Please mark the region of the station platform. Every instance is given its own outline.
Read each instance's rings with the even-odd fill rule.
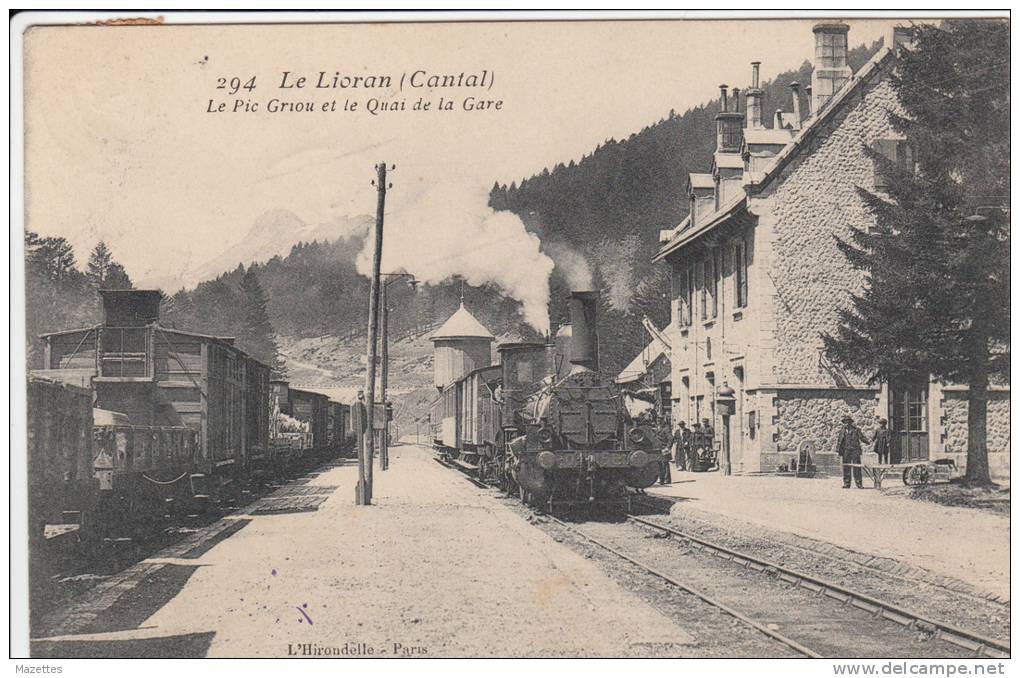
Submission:
[[[842,477],[724,476],[717,472],[700,473],[672,471],[673,485],[648,488],[648,495],[668,497],[676,501],[670,512],[679,519],[758,538],[786,542],[906,577],[953,588],[991,600],[1009,601],[1009,516],[976,509],[945,506],[908,497],[910,490],[899,481],[887,482],[880,491],[870,488],[871,482],[865,478],[865,489],[842,489]]]
[[[250,507],[208,529],[208,535],[160,552],[68,608],[63,618],[54,618],[32,638],[33,656],[387,657],[582,656],[683,656],[693,637],[642,600],[620,587],[594,564],[533,526],[490,490],[480,489],[434,461],[430,451],[410,444],[391,448],[391,469],[377,472],[373,507],[355,507],[356,462],[343,463],[282,488],[288,496],[327,496],[323,502],[298,503],[295,511],[258,512]]]

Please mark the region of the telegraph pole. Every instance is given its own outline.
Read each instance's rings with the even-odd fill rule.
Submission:
[[[369,303],[369,329],[367,342],[366,391],[366,431],[364,448],[359,451],[359,479],[356,498],[357,505],[370,505],[372,501],[374,446],[374,418],[376,398],[376,371],[378,336],[378,319],[380,288],[380,273],[383,242],[383,234],[385,198],[387,188],[385,163],[376,164],[377,176],[376,182],[378,196],[372,274]]]
[[[381,332],[381,360],[380,399],[385,409],[387,395],[388,375],[388,321],[387,292],[388,282],[382,282],[380,290]],[[388,441],[389,427],[387,422],[382,430],[380,438],[380,470],[387,471],[389,464],[389,458]]]

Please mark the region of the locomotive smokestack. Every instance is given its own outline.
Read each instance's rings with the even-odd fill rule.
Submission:
[[[593,370],[598,370],[597,309],[597,303],[598,293],[594,291],[576,291],[571,293],[569,305],[572,329],[571,340],[570,363]]]

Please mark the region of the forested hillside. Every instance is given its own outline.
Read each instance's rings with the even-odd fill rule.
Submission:
[[[543,248],[553,253],[558,265],[554,273],[551,314],[554,319],[565,317],[564,299],[569,275],[555,254],[559,248],[580,255],[588,262],[599,288],[605,291],[600,335],[604,369],[620,370],[648,340],[639,322],[646,313],[661,327],[669,320],[668,281],[662,266],[653,264],[650,259],[658,247],[658,231],[676,226],[688,213],[685,196],[687,173],[709,171],[715,142],[715,117],[719,107],[717,100],[679,114],[671,110],[666,117],[621,141],[610,139],[577,162],[559,164],[519,183],[495,184],[490,192],[490,206],[515,212],[543,241]],[[790,83],[796,81],[806,86],[811,80],[812,65],[806,61],[798,70],[782,73],[764,84],[763,110],[769,127],[773,110],[792,110]],[[856,72],[878,49],[880,42],[850,50],[849,63]],[[800,108],[806,116],[808,109],[805,97]],[[731,83],[743,89],[747,83]]]
[[[714,101],[679,114],[674,111],[624,140],[607,140],[578,161],[558,164],[518,183],[495,183],[488,198],[492,209],[513,211],[542,242],[542,250],[556,261],[550,288],[550,317],[554,327],[566,320],[566,298],[571,287],[588,286],[602,290],[600,337],[603,370],[616,374],[648,341],[640,320],[646,314],[660,327],[669,322],[668,276],[663,266],[651,264],[660,230],[676,226],[687,214],[685,191],[687,173],[708,171],[714,147],[714,119],[719,103]],[[280,365],[276,337],[303,338],[331,335],[355,340],[367,324],[368,280],[357,272],[355,262],[364,245],[364,237],[352,237],[296,244],[287,255],[229,271],[190,290],[177,291],[164,306],[164,320],[183,328],[237,337],[239,345],[266,361]],[[420,285],[415,289],[401,281],[390,285],[391,329],[397,335],[445,320],[458,306],[462,292],[469,309],[495,334],[531,332],[521,319],[519,304],[492,286],[473,288],[454,278],[437,285]],[[37,238],[28,249],[38,262],[29,266],[29,334],[99,321],[95,290],[60,250],[66,244]],[[798,70],[784,73],[765,83],[763,106],[769,125],[775,108],[792,109],[789,82],[810,83],[811,66],[806,61]],[[848,58],[855,71],[878,49],[879,43],[852,50]],[[577,269],[583,269],[586,282],[578,283]]]

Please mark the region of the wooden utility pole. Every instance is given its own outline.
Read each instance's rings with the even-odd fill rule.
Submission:
[[[356,494],[356,504],[361,505],[370,505],[372,500],[374,447],[374,417],[376,398],[376,371],[378,336],[378,319],[380,288],[380,274],[383,240],[383,231],[386,188],[386,163],[380,163],[376,166],[377,174],[377,213],[376,217],[372,275],[369,302],[369,327],[367,343],[366,389],[366,431],[364,448],[359,451],[359,479]]]
[[[387,396],[388,374],[388,321],[387,292],[388,282],[381,282],[380,295],[381,327],[381,368],[380,391],[380,401],[383,405],[384,415]],[[389,465],[388,442],[389,427],[386,421],[380,435],[380,470],[387,470]]]

